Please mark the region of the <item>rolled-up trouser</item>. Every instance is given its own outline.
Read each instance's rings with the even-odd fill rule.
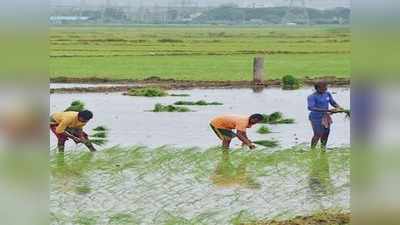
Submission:
[[[217,128],[215,128],[211,123],[210,126],[215,133],[218,137],[219,139],[224,140],[229,140],[235,138],[237,136],[232,130]]]
[[[56,127],[57,129],[58,124],[51,124],[50,127],[51,130],[56,137],[57,137],[58,141],[59,144],[63,144],[68,140],[69,140],[68,136],[64,133],[62,133],[60,134],[56,132]],[[88,135],[81,129],[67,128],[66,131],[79,138],[83,139],[87,139],[88,137]]]

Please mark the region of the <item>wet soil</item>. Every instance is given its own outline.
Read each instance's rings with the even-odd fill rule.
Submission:
[[[182,89],[180,90],[199,88],[249,88],[260,89],[271,86],[278,87],[282,85],[281,80],[277,79],[273,80],[267,80],[260,84],[256,84],[252,81],[194,81],[186,80],[164,79],[157,77],[151,77],[144,80],[122,79],[111,79],[94,77],[88,78],[77,78],[60,77],[56,78],[51,78],[51,83],[84,84],[97,84],[95,85],[86,87],[78,85],[74,86],[58,88],[50,88],[50,93],[62,93],[107,92],[124,92],[133,87],[154,86],[160,87],[167,90],[174,89]],[[324,76],[326,77],[312,78],[306,78],[302,79],[303,85],[313,85],[318,80],[325,79],[331,86],[346,86],[350,85],[350,79],[346,78],[338,78],[334,76]]]

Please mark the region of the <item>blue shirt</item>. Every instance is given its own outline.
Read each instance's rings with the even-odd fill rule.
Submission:
[[[336,108],[337,104],[333,98],[330,92],[326,92],[321,94],[317,92],[315,92],[309,96],[308,97],[307,102],[308,100],[308,109],[311,111],[309,115],[310,120],[318,120],[322,119],[324,115],[329,109],[329,104]]]

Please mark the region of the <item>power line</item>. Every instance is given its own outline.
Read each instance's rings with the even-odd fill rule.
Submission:
[[[308,12],[306,5],[306,0],[288,0],[289,4],[287,5],[287,9],[281,23],[284,25],[293,24],[299,24],[297,23],[303,24],[310,25],[310,20]]]

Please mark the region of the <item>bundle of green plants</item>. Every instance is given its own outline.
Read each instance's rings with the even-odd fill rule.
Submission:
[[[291,75],[287,75],[282,78],[282,88],[285,90],[293,90],[298,89],[302,86],[302,82],[298,79]]]
[[[276,147],[278,146],[278,142],[274,140],[260,140],[258,141],[253,141],[254,144],[260,145],[266,147],[272,147],[270,148]]]
[[[78,112],[85,110],[85,103],[81,101],[77,100],[76,100],[72,102],[68,108],[64,110],[65,112],[69,111],[73,111]]]
[[[295,120],[293,119],[288,118],[284,118],[282,113],[280,112],[275,112],[271,114],[263,114],[263,121],[260,123],[267,124],[291,124],[295,123]]]
[[[345,113],[347,118],[350,118],[351,116],[351,110],[345,109],[337,111],[334,113]]]
[[[90,142],[93,144],[100,146],[105,145],[108,141],[107,139],[108,135],[108,130],[106,127],[102,126],[99,126],[91,130],[94,132],[90,135]]]
[[[164,90],[158,87],[145,87],[141,88],[133,88],[129,89],[126,95],[132,96],[136,96],[153,97],[159,97],[168,96],[168,93]]]
[[[172,94],[169,96],[176,97],[188,97],[191,95],[189,94]]]
[[[214,105],[223,105],[223,103],[215,102],[207,102],[203,100],[198,100],[200,101],[178,101],[173,104],[176,105],[197,105],[201,106]]]
[[[157,103],[152,111],[153,112],[190,112],[191,110],[189,108],[185,107],[170,105],[165,105],[158,103]]]
[[[270,129],[266,126],[261,126],[257,131],[257,133],[262,134],[266,134],[271,133]]]
[[[287,119],[281,119],[276,121],[272,121],[268,124],[291,124],[295,123],[295,120],[290,118],[285,118]]]

